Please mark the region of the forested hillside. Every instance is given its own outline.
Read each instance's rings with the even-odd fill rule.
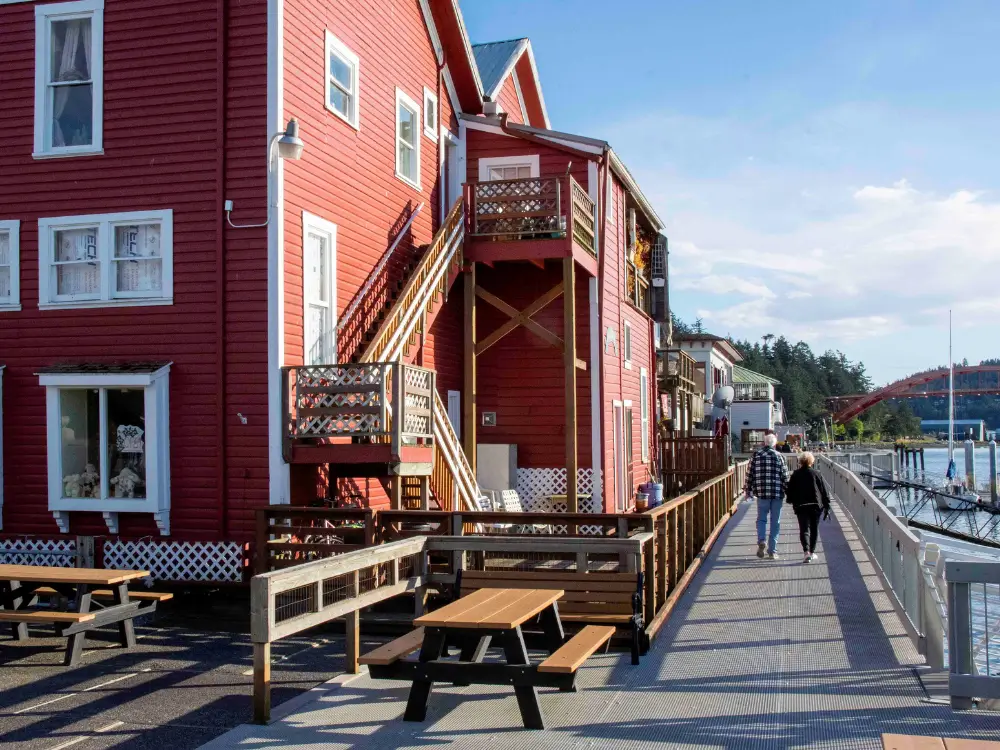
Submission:
[[[1000,429],[1000,396],[985,395],[983,396],[962,396],[955,399],[955,415],[957,419],[984,419],[988,429]],[[922,399],[910,399],[909,403],[917,416],[922,419],[948,419],[948,401],[945,397]],[[966,386],[971,388],[976,386],[975,376],[966,376],[958,375],[955,379],[955,389],[961,389]],[[933,384],[935,388],[947,389],[947,381],[943,380]],[[980,361],[980,364],[1000,364],[997,358]],[[969,364],[966,360],[961,364]]]

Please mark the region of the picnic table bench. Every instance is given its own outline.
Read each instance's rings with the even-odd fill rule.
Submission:
[[[567,640],[562,627],[557,603],[564,592],[550,589],[498,589],[482,588],[433,612],[414,619],[417,629],[362,656],[359,662],[368,665],[370,675],[376,679],[412,679],[412,684],[404,716],[407,721],[423,721],[426,715],[426,706],[433,683],[513,685],[525,728],[544,729],[544,721],[536,690],[540,687],[551,687],[570,692],[576,690],[576,676],[580,666],[613,636],[614,627],[591,625]],[[531,664],[520,625],[537,616],[541,618],[549,657],[540,663]],[[494,638],[504,652],[506,663],[483,663]],[[446,660],[446,642],[461,643],[461,652],[457,661]],[[417,662],[402,658],[420,649]]]
[[[974,739],[963,739],[927,736],[920,736],[889,734],[882,734],[882,740],[883,750],[1000,750],[1000,742]]]
[[[52,624],[59,636],[68,638],[64,665],[71,666],[78,664],[83,652],[87,632],[104,625],[118,624],[120,644],[127,649],[135,646],[133,619],[137,616],[152,612],[159,602],[172,598],[172,594],[153,592],[129,592],[128,582],[150,576],[147,570],[111,570],[2,564],[0,568],[0,621],[11,624],[13,636],[18,640],[28,639],[28,625]],[[38,598],[49,598],[49,607],[38,607]]]

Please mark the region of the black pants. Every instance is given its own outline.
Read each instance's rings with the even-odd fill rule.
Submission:
[[[821,507],[815,506],[809,506],[795,510],[799,525],[799,533],[803,551],[810,553],[814,552],[816,546],[818,534],[818,526],[822,511]]]

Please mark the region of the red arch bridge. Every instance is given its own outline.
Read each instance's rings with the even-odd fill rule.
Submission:
[[[833,422],[844,424],[882,401],[901,398],[922,398],[948,395],[948,368],[943,368],[914,375],[890,384],[869,394],[828,397],[827,402],[833,414]],[[987,365],[966,365],[954,367],[955,383],[955,396],[1000,395],[1000,364]]]

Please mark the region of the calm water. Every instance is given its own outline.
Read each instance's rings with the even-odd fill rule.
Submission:
[[[948,452],[946,448],[930,448],[925,450],[925,473],[928,483],[932,484],[944,479],[948,462]],[[987,447],[978,447],[975,451],[975,461],[977,482],[980,488],[988,487],[989,479],[989,460]],[[965,462],[964,445],[956,443],[954,455],[959,478],[965,478]],[[920,469],[913,467],[911,458],[911,465],[909,469],[911,479],[919,479]],[[904,475],[907,470],[905,465],[902,468]]]

